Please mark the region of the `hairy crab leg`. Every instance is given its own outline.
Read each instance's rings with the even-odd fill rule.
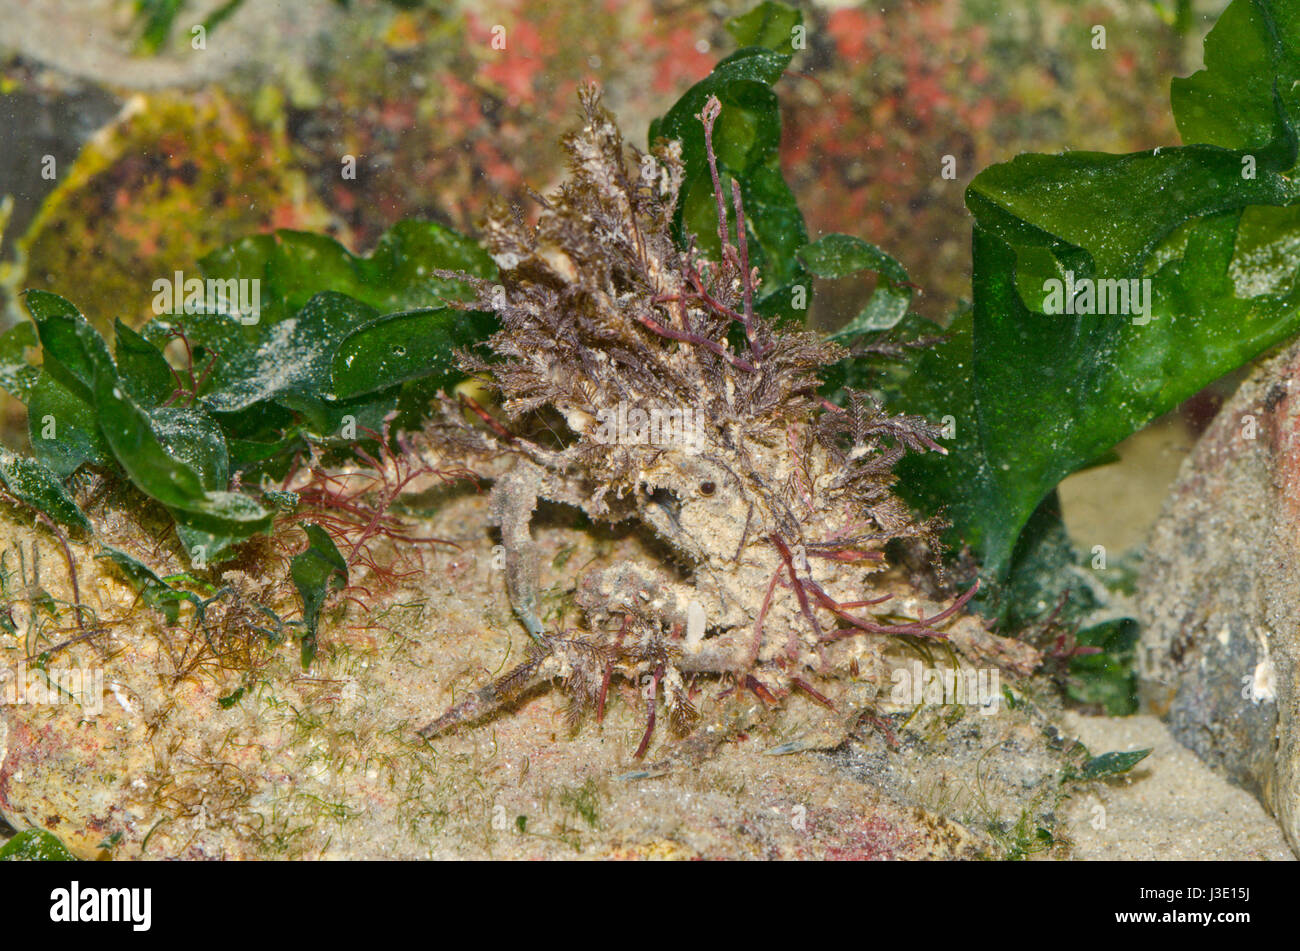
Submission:
[[[527,690],[561,674],[562,662],[554,652],[541,649],[527,660],[496,680],[472,693],[464,700],[418,731],[421,737],[429,739],[462,724],[480,719],[519,696]]]

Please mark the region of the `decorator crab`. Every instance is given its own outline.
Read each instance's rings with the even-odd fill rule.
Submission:
[[[572,175],[555,193],[543,199],[536,227],[500,208],[487,219],[486,242],[500,268],[500,282],[476,281],[477,300],[465,306],[495,311],[501,323],[484,356],[462,355],[462,367],[499,394],[508,425],[470,399],[444,399],[443,411],[427,433],[433,443],[481,461],[497,475],[489,506],[504,546],[507,589],[514,609],[534,641],[526,661],[455,706],[421,731],[427,737],[481,717],[542,681],[559,680],[572,699],[572,711],[603,710],[612,677],[644,685],[649,722],[637,756],[645,752],[661,704],[675,730],[686,731],[696,715],[693,692],[711,681],[749,690],[772,704],[795,689],[828,704],[817,683],[869,660],[898,635],[942,639],[938,626],[960,610],[973,588],[945,610],[914,618],[896,612],[870,581],[885,565],[883,548],[891,539],[931,535],[933,524],[916,522],[890,490],[893,464],[907,451],[939,451],[938,430],[919,417],[887,416],[871,398],[854,392],[843,409],[817,396],[818,372],[845,352],[816,333],[780,328],[755,312],[756,272],[750,266],[743,200],[734,180],[727,201],[713,147],[713,128],[722,106],[711,97],[701,114],[719,221],[720,261],[675,246],[670,229],[683,176],[680,144],[668,141],[631,163],[621,136],[594,89],[582,93],[586,124],[565,138]],[[682,566],[623,563],[588,573],[577,585],[585,629],[561,632],[544,630],[538,611],[538,551],[529,524],[539,499],[574,505],[596,521],[639,520],[672,548]],[[466,404],[484,424],[466,422]]]

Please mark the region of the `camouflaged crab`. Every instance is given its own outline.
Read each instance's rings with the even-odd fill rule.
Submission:
[[[867,589],[872,573],[884,568],[883,546],[893,538],[931,535],[890,491],[893,465],[905,451],[938,451],[937,430],[918,417],[888,416],[869,398],[853,392],[845,410],[817,396],[818,371],[845,353],[815,333],[781,329],[754,312],[756,274],[750,268],[743,201],[733,181],[734,243],[711,135],[722,106],[713,97],[701,113],[718,214],[721,261],[675,246],[670,228],[683,174],[680,144],[664,143],[632,163],[616,125],[590,88],[581,96],[586,124],[565,139],[572,177],[542,203],[536,227],[499,208],[486,224],[486,244],[500,267],[500,283],[476,281],[478,299],[468,306],[496,311],[501,329],[488,341],[493,360],[462,355],[462,367],[498,392],[512,430],[469,401],[485,425],[466,424],[462,405],[447,399],[429,437],[499,472],[490,499],[491,517],[502,533],[508,594],[533,643],[528,660],[451,709],[421,731],[426,737],[483,716],[542,681],[560,680],[577,710],[603,710],[613,676],[645,684],[649,723],[637,756],[645,752],[659,702],[677,731],[687,730],[695,715],[688,684],[722,678],[773,702],[795,688],[824,701],[815,685],[896,635],[941,636],[934,626],[957,612],[971,592],[943,612],[911,621],[881,616],[885,600]],[[639,520],[672,548],[690,577],[677,581],[660,565],[625,563],[586,574],[577,587],[586,630],[548,633],[538,615],[538,551],[530,533],[530,518],[541,499],[577,506],[595,521]],[[557,441],[516,432],[548,412],[569,430]]]

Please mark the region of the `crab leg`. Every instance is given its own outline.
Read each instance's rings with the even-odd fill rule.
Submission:
[[[418,731],[421,737],[429,739],[464,723],[479,720],[539,684],[558,676],[561,672],[563,662],[551,651],[540,649],[526,661],[491,683],[470,694],[467,698]]]
[[[530,523],[541,492],[541,469],[521,461],[516,467],[499,479],[493,489],[490,501],[491,520],[500,528],[504,553],[506,587],[512,607],[534,640],[540,641],[544,633],[538,610],[539,598],[539,551],[530,533]]]

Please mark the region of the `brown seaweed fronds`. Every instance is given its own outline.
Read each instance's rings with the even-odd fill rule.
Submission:
[[[891,442],[899,449],[921,452],[932,451],[947,455],[947,450],[935,441],[942,433],[942,429],[922,417],[903,414],[888,417],[879,401],[869,394],[846,388],[849,404],[847,408],[836,407],[819,415],[814,426],[815,436],[841,461],[860,458],[870,449],[877,459],[889,459],[885,465],[877,464],[880,469],[889,469],[901,455],[879,454],[882,443]],[[850,448],[845,451],[846,439]]]

